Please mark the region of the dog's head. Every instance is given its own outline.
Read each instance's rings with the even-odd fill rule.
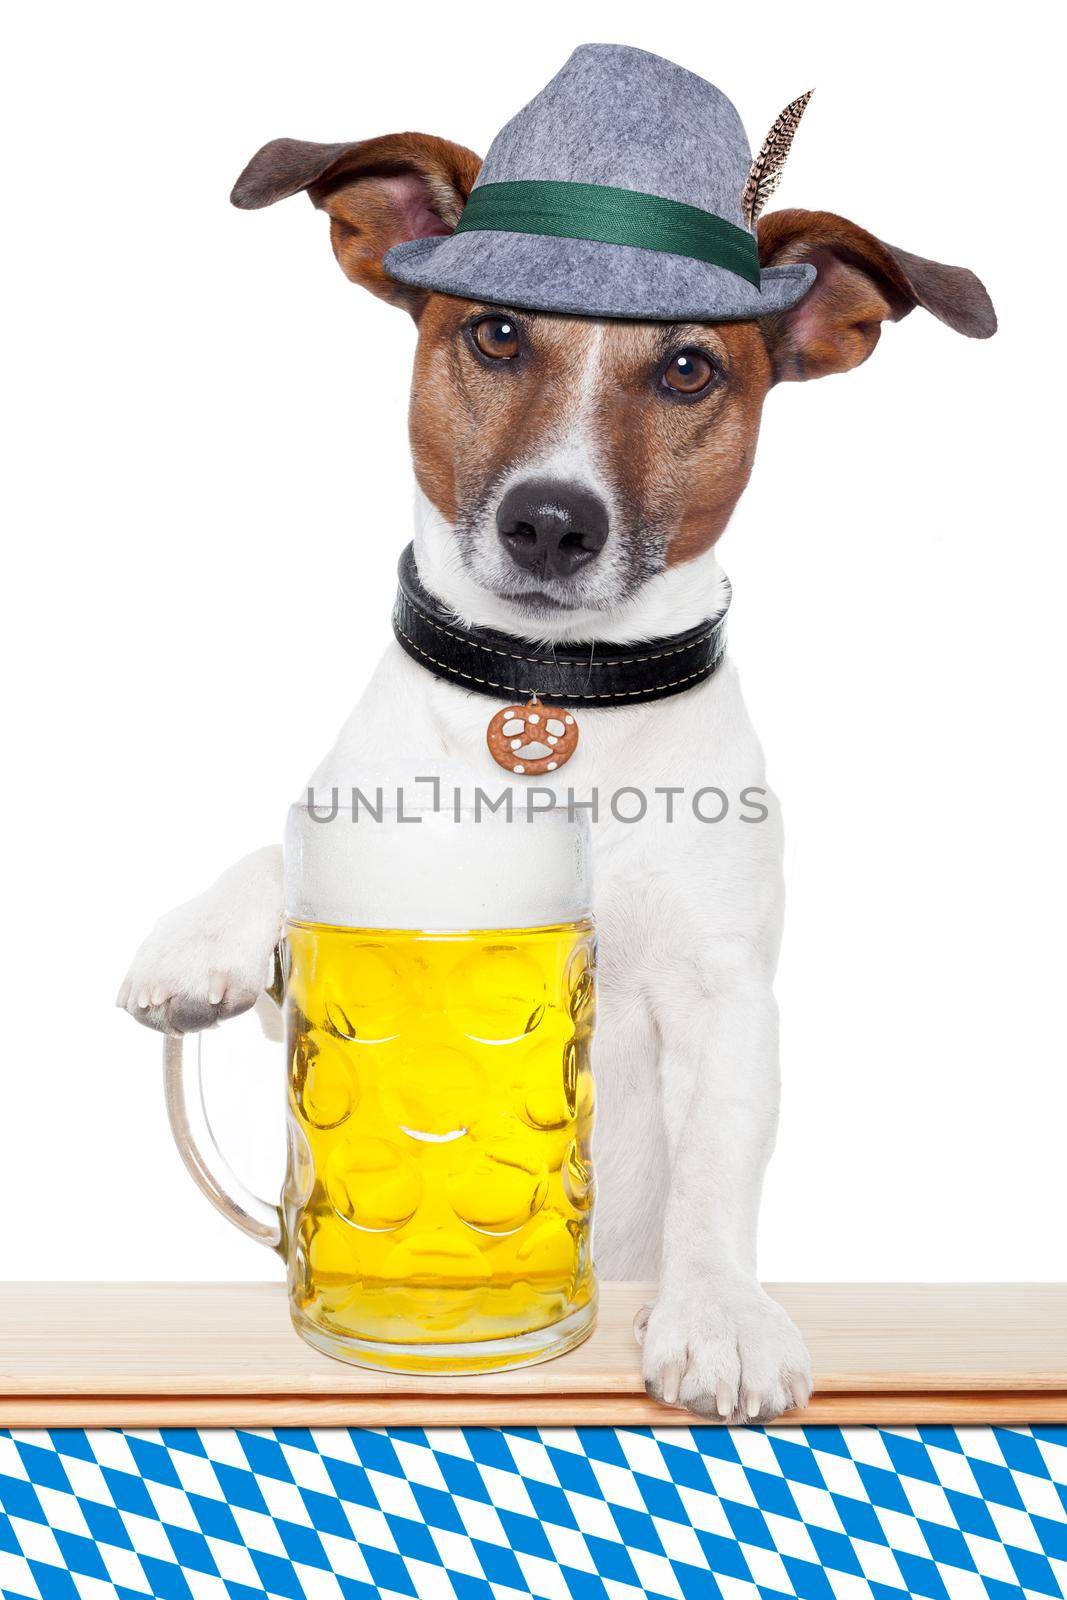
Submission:
[[[400,285],[383,268],[385,252],[401,241],[451,232],[481,165],[472,151],[431,136],[409,133],[335,146],[280,139],[262,148],[241,175],[231,197],[238,207],[258,208],[303,190],[330,216],[333,250],[347,277],[412,314],[419,328],[409,422],[416,478],[427,501],[429,560],[459,576],[466,611],[498,626],[563,636],[638,604],[642,595],[675,576],[683,583],[720,537],[751,473],[764,398],[773,384],[845,372],[866,360],[879,340],[881,322],[898,320],[920,305],[962,334],[987,338],[997,326],[989,298],[975,275],[889,247],[858,226],[829,213],[785,209],[760,219],[758,248],[763,266],[807,262],[817,266],[817,282],[793,309],[758,321],[671,324],[562,316],[470,301]]]

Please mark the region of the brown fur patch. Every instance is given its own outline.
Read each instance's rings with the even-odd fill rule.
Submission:
[[[969,269],[942,265],[888,246],[862,228],[835,214],[794,209],[775,212],[760,220],[758,231],[761,265],[814,263],[818,274],[815,284],[795,308],[764,321],[765,333],[773,361],[775,381],[803,380],[848,371],[868,359],[879,339],[882,322],[899,320],[920,305],[958,332],[974,337],[989,337],[996,329],[996,315],[983,285]]]
[[[609,324],[605,346],[606,381],[596,393],[596,436],[602,441],[609,479],[639,524],[667,534],[667,566],[681,564],[711,547],[719,539],[747,482],[753,462],[763,400],[771,382],[771,369],[760,332],[754,323],[673,326],[668,330],[649,324]],[[716,357],[724,374],[715,389],[689,404],[672,400],[658,389],[654,380],[669,350],[698,345]]]
[[[579,319],[523,313],[522,326],[531,333],[521,362],[484,365],[472,354],[464,329],[479,312],[497,309],[433,293],[420,320],[410,408],[410,434],[417,482],[442,515],[453,522],[509,464],[532,454],[560,428],[577,367],[576,353],[590,336],[591,324]]]
[[[303,190],[331,219],[331,244],[346,277],[417,316],[427,300],[427,292],[397,283],[385,271],[381,259],[392,246],[408,240],[450,233],[458,220],[481,165],[480,158],[466,148],[434,136],[413,132],[386,135],[353,143],[324,144],[288,139],[273,140],[254,155],[236,182],[230,199],[242,209],[257,209]]]

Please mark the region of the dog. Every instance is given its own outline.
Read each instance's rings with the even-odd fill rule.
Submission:
[[[304,191],[328,215],[333,252],[348,279],[411,315],[418,328],[409,422],[416,489],[414,548],[420,582],[460,625],[491,628],[518,640],[634,644],[682,632],[724,612],[729,594],[716,549],[753,468],[763,404],[775,385],[849,372],[873,354],[883,326],[920,306],[960,333],[988,337],[996,319],[975,275],[890,247],[860,226],[828,212],[787,209],[760,218],[757,244],[762,268],[815,267],[815,283],[791,308],[748,319],[673,322],[564,314],[447,294],[397,280],[383,260],[399,242],[448,237],[460,219],[481,165],[473,152],[438,137],[405,132],[341,146],[278,139],[258,152],[240,177],[232,199],[249,209]],[[581,710],[581,742],[569,766],[538,781],[588,802],[593,790],[689,793],[711,781],[727,795],[766,794],[758,827],[735,817],[711,827],[684,802],[632,825],[604,809],[592,830],[602,962],[597,1042],[597,1264],[606,1278],[655,1280],[659,1289],[637,1319],[646,1388],[658,1400],[725,1422],[765,1421],[808,1402],[813,1386],[809,1357],[796,1327],[757,1281],[756,1244],[761,1181],[775,1138],[779,1092],[778,1021],[772,987],[782,926],[781,821],[730,659],[692,688],[651,703]],[[162,918],[136,953],[117,1000],[137,1021],[162,1032],[200,1030],[255,1006],[268,983],[283,920],[281,851],[272,845],[236,864],[205,892]],[[454,763],[484,779],[486,699],[433,674],[393,643],[311,784],[349,789],[387,761]]]

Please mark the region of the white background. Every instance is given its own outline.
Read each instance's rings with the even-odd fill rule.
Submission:
[[[101,4],[33,5],[8,14],[3,89],[7,287],[4,686],[7,761],[3,924],[6,1015],[0,1064],[0,1277],[262,1277],[278,1267],[219,1220],[190,1186],[167,1140],[156,1039],[111,1006],[130,954],[156,914],[199,889],[233,858],[270,839],[387,640],[395,558],[411,530],[405,411],[413,326],[344,281],[328,250],[325,220],[300,197],[261,214],[230,209],[228,188],[254,149],[277,134],[332,141],[415,127],[480,148],[583,39],[635,42],[713,78],[739,105],[754,145],[789,98],[817,86],[778,200],[839,211],[896,245],[979,270],[998,305],[1002,331],[992,343],[964,341],[920,311],[893,328],[857,373],[771,393],[753,482],[720,549],[736,590],[731,642],[787,815],[789,906],[781,980],[785,1088],[782,1127],[764,1206],[762,1269],[772,1279],[1064,1277],[1063,746],[1062,302],[1067,290],[1060,218],[1061,86],[1037,5],[1013,5],[987,30],[973,8],[839,4],[376,7],[240,3]],[[264,1187],[279,1180],[281,1063],[246,1025],[216,1035],[212,1099],[235,1164]]]

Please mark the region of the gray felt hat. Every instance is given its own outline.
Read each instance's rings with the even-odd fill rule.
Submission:
[[[814,281],[815,269],[806,263],[759,269],[754,230],[743,219],[742,198],[752,159],[744,128],[732,103],[705,79],[645,51],[615,44],[587,44],[576,49],[559,73],[494,139],[454,234],[402,242],[387,253],[384,267],[399,282],[481,301],[563,313],[654,320],[734,320],[764,316],[796,304]]]

